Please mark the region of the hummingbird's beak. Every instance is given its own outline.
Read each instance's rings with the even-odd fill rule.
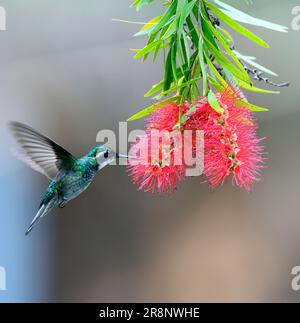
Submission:
[[[121,154],[116,153],[116,157],[117,159],[122,158],[130,159],[128,158],[133,159],[137,159],[135,157]]]
[[[116,153],[116,157],[117,159],[122,158],[127,158],[125,159],[129,158],[129,156],[121,154]]]

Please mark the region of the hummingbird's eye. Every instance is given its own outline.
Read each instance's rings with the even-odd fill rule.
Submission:
[[[108,158],[109,154],[108,150],[107,150],[104,155],[104,158]]]

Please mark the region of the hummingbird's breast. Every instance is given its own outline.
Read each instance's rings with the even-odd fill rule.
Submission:
[[[63,191],[63,198],[66,200],[70,200],[75,198],[87,189],[92,182],[97,172],[94,168],[90,167],[87,165],[88,166],[84,166],[79,170],[68,174],[61,179],[62,183]]]

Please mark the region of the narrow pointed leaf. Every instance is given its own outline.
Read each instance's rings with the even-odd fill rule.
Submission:
[[[208,95],[208,101],[210,105],[213,109],[219,113],[223,112],[223,110],[220,106],[218,100],[215,95],[211,90]]]
[[[244,36],[263,47],[268,48],[269,48],[269,45],[264,41],[253,33],[235,21],[211,3],[206,3],[209,8],[210,9],[223,21],[227,24],[233,29]]]
[[[225,8],[221,10],[234,20],[244,23],[261,27],[280,32],[286,32],[288,31],[288,27],[277,24],[261,19],[256,18],[237,9],[229,5],[218,0],[214,0],[215,3],[221,7]]]
[[[236,80],[238,84],[238,85],[247,90],[253,92],[269,94],[278,94],[281,92],[277,91],[272,91],[259,88],[252,86],[251,86],[245,82],[241,80],[237,79]]]
[[[161,39],[164,40],[168,39],[171,36],[177,31],[178,21],[177,19],[174,19],[172,23],[169,26],[167,30],[164,35],[161,36]]]
[[[208,40],[206,40],[204,45],[204,47],[206,51],[208,47],[208,49],[215,58],[222,66],[226,68],[239,78],[244,80],[246,84],[247,80],[243,72],[234,65],[223,55],[217,50],[215,48]]]
[[[174,98],[169,98],[165,100],[159,102],[151,106],[144,109],[130,117],[127,121],[132,121],[140,119],[154,112],[159,108],[162,107],[168,103],[170,103],[178,100],[177,99],[176,97],[172,97]]]
[[[156,41],[155,41],[149,44],[142,49],[138,51],[138,53],[133,57],[136,59],[140,58],[141,57],[142,57],[155,49],[158,44],[162,41],[158,40]]]
[[[237,58],[242,60],[244,61],[250,65],[263,72],[270,75],[277,77],[278,75],[269,69],[259,64],[255,61],[256,59],[255,57],[245,56],[238,52],[238,51],[235,50],[233,51]]]

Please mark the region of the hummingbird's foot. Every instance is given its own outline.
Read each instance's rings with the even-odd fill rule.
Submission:
[[[66,207],[67,201],[63,201],[57,206],[62,209]]]

